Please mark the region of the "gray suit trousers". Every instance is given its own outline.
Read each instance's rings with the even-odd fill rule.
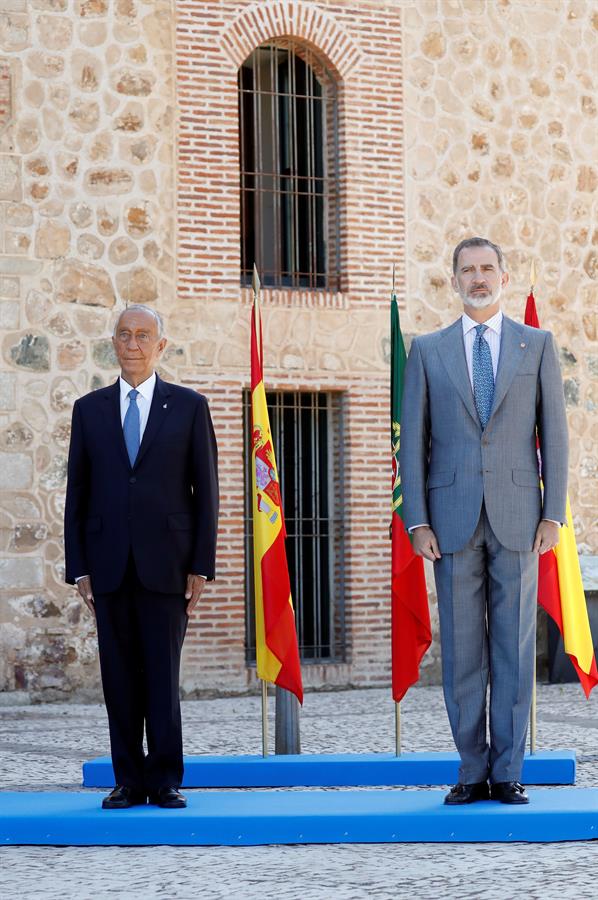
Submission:
[[[530,551],[513,551],[501,546],[491,528],[483,505],[479,522],[471,539],[460,552],[444,555],[434,563],[440,620],[444,696],[453,736],[461,761],[459,782],[474,783],[488,779],[493,782],[520,781],[531,702],[535,661],[535,646],[538,555]],[[490,684],[489,722],[491,739],[488,744],[486,716],[488,680]]]

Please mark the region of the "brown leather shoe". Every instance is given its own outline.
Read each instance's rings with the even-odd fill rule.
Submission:
[[[103,799],[102,804],[102,809],[122,809],[129,808],[136,805],[145,805],[147,801],[147,796],[142,792],[127,786],[117,785],[108,796]]]
[[[529,803],[529,797],[525,791],[524,787],[518,782],[502,782],[492,784],[490,788],[491,799],[496,800],[508,804],[520,805]]]
[[[489,790],[487,782],[482,782],[469,784],[465,784],[458,782],[445,797],[444,802],[447,805],[463,805],[472,803],[478,801],[489,799]]]
[[[163,787],[149,795],[149,803],[164,808],[185,808],[187,804],[186,798],[175,787]]]

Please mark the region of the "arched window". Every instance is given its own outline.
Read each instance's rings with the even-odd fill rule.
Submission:
[[[286,39],[260,46],[244,62],[239,71],[240,171],[241,214],[241,279],[243,284],[250,284],[254,262],[264,286],[339,290],[338,126],[336,81],[315,55],[301,44]]]

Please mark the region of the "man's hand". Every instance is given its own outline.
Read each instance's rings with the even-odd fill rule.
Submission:
[[[80,595],[91,613],[95,616],[95,611],[93,594],[91,584],[91,580],[90,576],[86,576],[79,579],[76,583],[76,587]]]
[[[538,526],[535,537],[533,548],[533,552],[543,554],[552,549],[559,543],[559,526],[554,522],[547,520],[541,520]]]
[[[185,595],[185,599],[189,600],[186,609],[187,616],[190,616],[198,603],[206,583],[206,579],[202,576],[189,574],[187,577],[187,583]]]
[[[413,549],[416,555],[421,556],[433,562],[441,557],[436,537],[432,529],[428,526],[418,526],[412,531]]]

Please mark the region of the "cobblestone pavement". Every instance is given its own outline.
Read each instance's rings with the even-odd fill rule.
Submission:
[[[554,844],[452,844],[344,845],[229,848],[151,847],[144,848],[4,847],[0,853],[0,897],[4,900],[87,898],[168,898],[313,900],[359,900],[366,897],[421,900],[509,900],[513,898],[593,898],[598,898],[598,841]],[[82,761],[108,752],[106,717],[102,705],[48,704],[28,707],[0,706],[1,790],[80,790]],[[395,713],[386,689],[307,694],[300,722],[303,752],[393,751]],[[576,748],[578,755],[578,785],[598,787],[598,721],[596,698],[586,702],[578,685],[538,687],[538,745],[542,748]],[[257,697],[184,702],[183,708],[186,753],[259,753],[261,749],[260,703]],[[411,689],[402,707],[403,749],[453,749],[440,688]]]

